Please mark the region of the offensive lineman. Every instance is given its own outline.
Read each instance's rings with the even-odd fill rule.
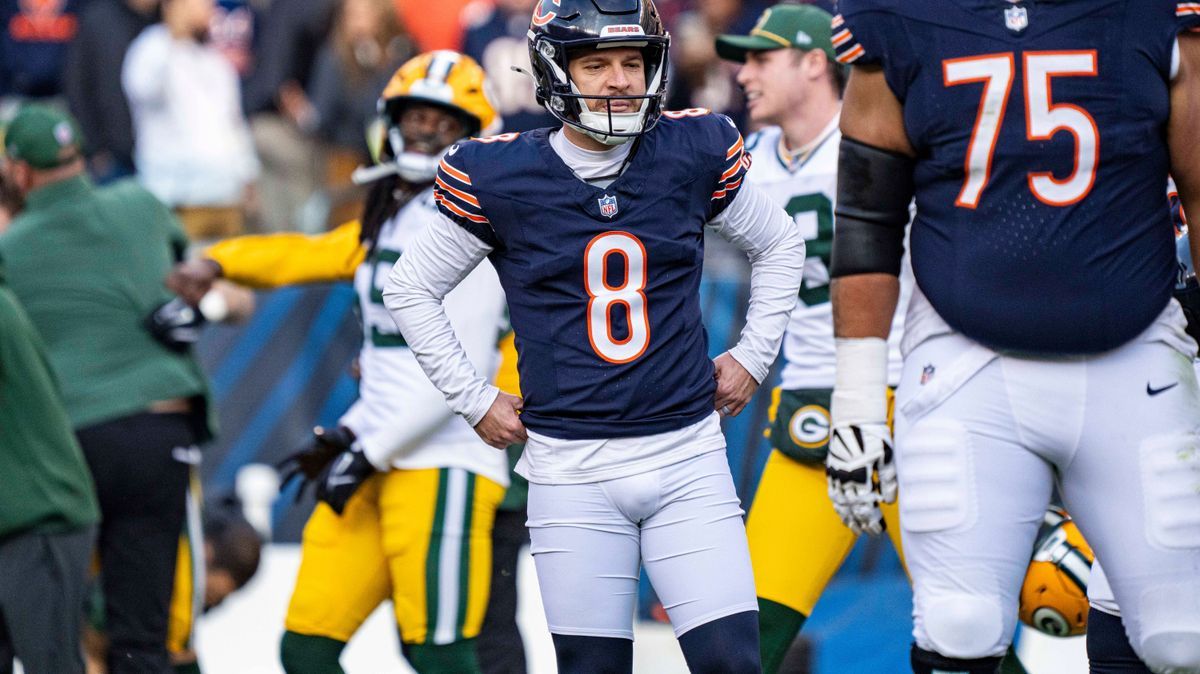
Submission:
[[[747,175],[747,183],[764,191],[792,217],[807,242],[804,281],[782,345],[785,359],[781,388],[774,390],[770,431],[772,449],[746,522],[758,598],[762,661],[765,673],[777,671],[796,636],[827,585],[856,542],[857,535],[842,523],[828,501],[824,464],[829,428],[828,408],[834,380],[834,354],[828,268],[837,180],[838,123],[845,72],[835,60],[828,13],[814,6],[783,4],[768,8],[747,36],[723,35],[716,40],[717,53],[724,59],[743,63],[736,78],[746,93],[748,115],[753,122],[768,125],[746,139],[746,148],[756,157]],[[899,341],[903,312],[898,310],[891,337],[888,385],[898,383],[900,371]],[[900,552],[900,528],[895,504],[884,508],[888,534]]]
[[[491,566],[491,525],[508,480],[507,455],[484,444],[449,408],[421,370],[382,303],[383,276],[436,214],[431,186],[439,158],[451,143],[490,127],[497,117],[486,95],[483,70],[470,58],[448,50],[421,54],[400,67],[382,93],[380,109],[388,124],[382,160],[363,174],[373,182],[361,219],[314,238],[295,234],[242,237],[221,242],[207,251],[208,258],[181,265],[169,282],[180,295],[195,300],[217,276],[258,287],[352,279],[358,292],[363,325],[360,396],[334,429],[317,429],[311,446],[293,457],[296,472],[317,483],[318,503],[304,531],[301,567],[287,615],[280,656],[288,674],[323,674],[342,671],[337,659],[352,635],[382,601],[392,598],[405,657],[418,673],[479,673],[474,644],[486,610]],[[483,265],[467,276],[446,303],[450,319],[463,340],[472,365],[489,375],[495,370],[497,341],[503,328],[504,296],[491,265]]]
[[[385,301],[429,377],[489,444],[499,447],[528,438],[518,471],[530,480],[528,504],[532,549],[560,673],[632,671],[632,615],[641,561],[666,608],[692,672],[759,672],[754,586],[739,503],[731,481],[718,414],[739,414],[774,360],[800,281],[804,244],[782,211],[758,190],[741,187],[746,166],[742,139],[728,118],[699,110],[660,114],[669,41],[651,0],[542,0],[534,12],[529,45],[540,100],[565,126],[462,143],[450,150],[439,169],[436,191],[442,216],[411,244],[396,266],[384,292]],[[441,297],[486,256],[491,259],[506,290],[519,358],[523,398],[497,393],[466,359],[441,306]],[[735,349],[710,361],[697,300],[706,225],[745,249],[752,262],[752,293],[746,327]]]
[[[1200,38],[1183,33],[1200,23],[1197,5],[1159,0],[1065,0],[1056,3],[992,2],[894,3],[887,0],[843,0],[833,31],[841,62],[855,64],[845,101],[832,275],[837,364],[828,470],[834,504],[847,524],[866,528],[879,520],[878,502],[894,499],[896,484],[883,395],[887,332],[895,304],[908,203],[915,193],[918,213],[910,237],[917,284],[906,323],[904,372],[897,393],[897,456],[905,550],[914,585],[914,672],[994,673],[1016,623],[1016,596],[1031,542],[1056,477],[1068,508],[1105,567],[1135,651],[1154,672],[1200,672],[1200,461],[1196,438],[1200,396],[1190,359],[1197,345],[1185,332],[1181,308],[1172,300],[1174,240],[1161,192],[1170,166],[1188,210],[1200,207],[1200,159],[1183,151],[1200,122]]]

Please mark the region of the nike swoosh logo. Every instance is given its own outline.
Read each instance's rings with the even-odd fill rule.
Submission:
[[[1148,396],[1155,396],[1168,390],[1173,388],[1179,384],[1176,382],[1171,384],[1164,387],[1155,389],[1151,387],[1151,385],[1147,382],[1146,392]]]

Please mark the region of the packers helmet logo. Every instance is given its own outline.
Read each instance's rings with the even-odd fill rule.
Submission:
[[[827,443],[830,430],[830,418],[829,413],[824,407],[817,405],[807,405],[798,409],[791,417],[788,427],[792,441],[798,446],[809,449],[822,447]]]

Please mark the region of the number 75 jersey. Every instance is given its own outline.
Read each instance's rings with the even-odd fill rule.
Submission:
[[[1199,4],[1169,0],[1059,0],[1055,2],[959,0],[841,0],[832,33],[841,63],[881,66],[888,85],[903,105],[905,129],[917,155],[915,175],[917,215],[911,231],[912,263],[919,288],[950,327],[992,348],[1042,354],[1096,353],[1115,348],[1142,333],[1166,307],[1172,291],[1173,232],[1162,194],[1168,167],[1166,128],[1177,33],[1200,23]]]

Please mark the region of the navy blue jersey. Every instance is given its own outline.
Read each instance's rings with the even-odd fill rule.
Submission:
[[[741,184],[746,165],[741,136],[728,118],[700,111],[667,114],[643,137],[625,172],[606,190],[578,180],[549,144],[548,129],[466,142],[452,149],[442,163],[435,184],[435,197],[443,213],[493,248],[490,256],[505,290],[515,335],[524,406],[522,420],[529,429],[560,439],[587,439],[629,437],[678,430],[713,413],[715,383],[699,303],[704,226],[731,201]]]
[[[881,64],[889,86],[904,106],[904,123],[918,157],[915,171],[917,214],[911,233],[912,262],[919,286],[949,326],[992,348],[1046,354],[1094,353],[1117,347],[1144,331],[1164,308],[1171,295],[1174,250],[1171,223],[1161,195],[1168,167],[1165,127],[1169,111],[1168,89],[1176,34],[1200,21],[1199,5],[1168,0],[1060,0],[1052,2],[841,0],[833,36],[842,63]]]

